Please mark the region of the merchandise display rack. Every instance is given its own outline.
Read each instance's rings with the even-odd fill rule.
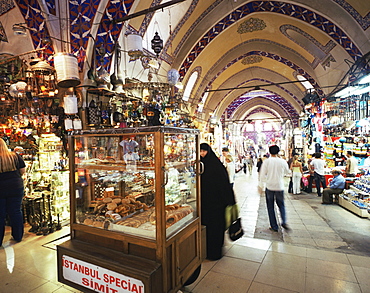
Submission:
[[[369,218],[370,216],[370,212],[369,214],[370,209],[369,204],[365,201],[361,199],[360,199],[358,195],[366,196],[366,194],[368,198],[369,194],[353,186],[350,186],[350,189],[345,191],[341,194],[339,195],[339,199],[338,201],[339,205],[350,211],[363,218]]]

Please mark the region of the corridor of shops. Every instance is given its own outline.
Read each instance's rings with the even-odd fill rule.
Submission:
[[[337,205],[321,205],[321,199],[314,193],[308,194],[303,192],[299,195],[285,194],[285,199],[288,221],[292,231],[288,233],[279,229],[278,233],[270,231],[267,215],[264,196],[259,195],[257,189],[257,173],[254,167],[253,174],[237,173],[234,187],[238,203],[241,208],[242,222],[245,234],[242,238],[234,242],[225,237],[224,257],[217,261],[205,260],[202,264],[201,274],[193,284],[181,289],[182,292],[206,293],[213,292],[227,293],[274,292],[340,292],[361,293],[370,292],[370,281],[368,277],[370,273],[370,222],[368,218],[361,218]],[[53,292],[81,292],[57,282],[56,245],[69,239],[69,226],[46,236],[37,236],[32,233],[26,233],[23,241],[19,243],[12,242],[9,229],[7,230],[3,246],[0,250],[1,293],[16,292],[48,293]]]

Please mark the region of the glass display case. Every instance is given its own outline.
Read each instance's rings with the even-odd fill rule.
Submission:
[[[193,129],[158,126],[149,127],[89,130],[76,131],[69,139],[71,214],[71,239],[86,242],[104,248],[115,250],[127,256],[133,256],[155,261],[160,266],[163,273],[163,288],[178,288],[199,266],[204,257],[201,250],[201,234],[199,198],[199,151],[198,130]]]
[[[164,188],[165,211],[166,217],[166,237],[170,236],[176,231],[197,217],[195,178],[196,146],[196,135],[189,133],[163,133],[163,166],[156,171],[155,167],[156,155],[160,158],[162,154],[155,154],[155,132],[145,133],[124,133],[117,135],[107,134],[96,136],[74,135],[75,188],[76,200],[76,223],[113,231],[117,231],[150,238],[156,238],[156,191],[155,184],[157,180]]]

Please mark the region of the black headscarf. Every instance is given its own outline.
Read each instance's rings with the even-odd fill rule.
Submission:
[[[213,151],[211,147],[207,143],[203,143],[199,146],[201,150],[206,150],[207,154],[203,157],[201,157],[201,161],[204,165],[204,169],[201,178],[201,188],[202,204],[207,206],[203,207],[218,205],[216,206],[225,206],[235,204],[234,192],[230,184],[229,177],[227,171],[225,167],[220,160]]]

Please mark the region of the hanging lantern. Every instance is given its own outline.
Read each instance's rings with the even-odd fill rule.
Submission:
[[[152,46],[151,46],[154,52],[155,52],[158,58],[159,54],[163,48],[163,41],[160,37],[156,31],[155,35],[151,41]]]
[[[68,53],[58,53],[54,55],[54,63],[57,76],[57,82],[59,87],[63,88],[67,88],[76,86],[80,84],[79,74],[78,69],[78,63],[77,58],[75,55]]]
[[[30,79],[30,87],[33,95],[42,96],[48,96],[50,92],[54,92],[55,88],[54,79],[54,68],[50,65],[44,60],[41,60],[35,63],[30,67],[32,74],[29,75]]]
[[[142,38],[140,35],[134,34],[131,34],[127,35],[127,49],[129,57],[130,57],[130,61],[134,61],[140,58],[143,54]]]

